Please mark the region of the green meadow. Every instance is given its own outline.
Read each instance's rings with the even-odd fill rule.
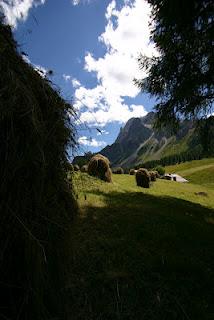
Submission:
[[[175,319],[208,320],[214,319],[214,306],[213,302],[214,274],[213,270],[214,256],[214,190],[210,181],[210,174],[201,176],[200,170],[208,170],[213,172],[213,160],[201,160],[203,161],[183,164],[168,168],[172,172],[187,172],[192,181],[188,183],[180,183],[172,181],[158,180],[152,184],[151,189],[144,189],[136,186],[135,177],[128,175],[113,175],[113,183],[105,183],[84,173],[74,173],[74,183],[79,205],[79,214],[74,223],[72,234],[72,269],[68,280],[69,304],[69,311],[72,319],[167,319],[171,320]],[[190,171],[199,167],[204,169]]]
[[[174,166],[170,166],[166,167],[166,171],[172,173],[177,173],[186,178],[191,183],[207,187],[213,189],[214,189],[214,158],[210,158],[208,159],[196,160],[183,163]]]

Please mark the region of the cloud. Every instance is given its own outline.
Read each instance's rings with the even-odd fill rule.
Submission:
[[[99,132],[98,130],[97,136],[104,135],[109,135],[109,132],[105,130],[100,130],[99,128]]]
[[[33,68],[44,78],[46,77],[49,71],[50,70],[48,70],[43,67],[39,65],[32,64]]]
[[[89,138],[85,136],[83,136],[78,139],[79,144],[86,146],[95,147],[102,147],[106,146],[106,143],[103,141],[97,141],[97,140],[93,138]]]
[[[98,41],[105,47],[105,53],[103,57],[95,58],[92,53],[88,52],[85,57],[85,62],[84,69],[95,76],[98,84],[93,88],[87,88],[79,85],[74,94],[76,101],[75,107],[80,111],[80,121],[93,125],[95,124],[104,125],[110,122],[116,121],[121,123],[126,121],[131,117],[145,116],[146,111],[143,105],[125,104],[125,97],[134,98],[139,94],[139,90],[133,83],[134,78],[142,78],[142,70],[139,70],[137,59],[140,52],[150,57],[157,54],[155,47],[150,41],[150,30],[149,25],[151,9],[146,0],[136,0],[124,1],[124,5],[121,9],[117,9],[117,2],[114,0],[108,5],[105,16],[106,20],[105,31],[99,36]],[[147,76],[144,72],[143,77]]]
[[[7,21],[5,22],[14,27],[16,27],[19,20],[26,20],[28,16],[29,12],[29,11],[32,7],[36,7],[44,4],[46,0],[0,0],[0,11],[2,11],[5,16],[6,20]]]
[[[72,0],[71,3],[75,6],[79,4],[80,2],[80,0]]]
[[[73,78],[69,75],[63,74],[63,77],[66,82],[71,80]]]
[[[23,60],[27,63],[31,65],[34,69],[36,71],[43,77],[45,78],[47,75],[49,71],[50,70],[48,70],[45,68],[39,65],[35,64],[32,63],[28,57],[29,56],[23,55],[22,56]]]
[[[81,84],[77,79],[73,78],[72,80],[72,84],[74,88],[77,88],[81,86]]]
[[[86,3],[87,4],[91,2],[93,0],[71,0],[72,5],[76,6],[82,3],[85,4]]]
[[[73,88],[77,88],[81,86],[81,85],[80,81],[75,78],[71,78],[73,77],[70,75],[63,74],[63,77],[66,82],[71,82],[71,83],[73,87]]]
[[[80,117],[80,121],[83,122],[87,123],[89,125],[94,125],[96,124],[100,126],[100,127],[104,127],[107,123],[115,122],[123,123],[127,122],[130,118],[135,117],[142,117],[144,116],[148,113],[142,105],[133,105],[129,106],[124,104],[116,106],[110,106],[108,110],[99,110],[95,112],[86,111],[82,113]]]

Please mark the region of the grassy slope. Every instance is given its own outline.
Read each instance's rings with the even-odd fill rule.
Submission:
[[[145,151],[143,152],[141,150],[141,154],[139,156],[139,157],[136,162],[138,163],[143,162],[154,160],[157,160],[167,156],[169,156],[181,153],[186,151],[189,149],[188,144],[193,134],[193,130],[190,130],[188,134],[182,139],[177,142],[175,136],[172,136],[167,142],[164,146],[154,153],[150,150],[146,156],[145,157],[146,152]]]
[[[149,189],[143,189],[135,186],[134,176],[124,175],[113,175],[114,184],[101,182],[84,174],[75,174],[75,181],[80,207],[80,213],[73,230],[72,249],[73,269],[68,287],[70,291],[70,311],[73,319],[143,319],[147,320],[174,319],[213,320],[214,313],[212,301],[213,297],[212,293],[214,282],[213,264],[214,258],[213,246],[214,236],[214,191],[202,186],[159,180]],[[201,190],[208,193],[207,197],[194,195]]]
[[[192,183],[205,186],[214,189],[214,158],[209,159],[197,160],[196,160],[179,164],[178,165],[170,166],[166,167],[166,171],[169,172],[173,173],[177,173],[186,178]]]
[[[172,141],[172,144],[167,146],[163,153],[161,154],[161,158],[167,156],[169,156],[175,154],[181,153],[187,151],[189,149],[188,144],[190,140],[191,139],[193,134],[193,130],[190,130],[187,135],[178,142],[176,142]]]

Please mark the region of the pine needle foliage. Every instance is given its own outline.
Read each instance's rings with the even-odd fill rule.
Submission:
[[[159,128],[163,126],[168,127],[170,124],[174,129],[178,128],[178,124],[181,118],[205,118],[213,113],[214,91],[214,61],[213,56],[214,46],[213,42],[214,26],[214,6],[212,0],[147,0],[152,7],[151,36],[151,40],[155,45],[159,52],[159,56],[150,58],[143,55],[139,56],[139,65],[148,75],[145,79],[135,80],[136,85],[143,91],[148,93],[157,98],[156,111],[156,126]]]
[[[64,288],[68,266],[68,242],[72,220],[77,209],[75,200],[72,192],[72,183],[68,184],[66,180],[66,169],[68,165],[66,151],[69,146],[75,146],[75,138],[74,131],[71,125],[69,113],[73,113],[72,106],[64,101],[48,80],[42,77],[29,65],[25,62],[18,52],[9,27],[4,25],[0,22],[0,139],[1,143],[0,152],[0,193],[1,197],[0,208],[1,221],[0,226],[0,244],[1,248],[0,267],[0,285],[3,298],[0,303],[1,317],[5,319],[41,320],[46,319],[66,319],[64,302],[65,296]]]

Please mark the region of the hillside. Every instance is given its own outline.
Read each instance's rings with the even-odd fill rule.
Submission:
[[[174,136],[169,130],[154,130],[153,125],[155,113],[150,111],[145,117],[139,118],[131,118],[120,131],[119,135],[113,144],[104,148],[99,152],[109,158],[113,166],[119,166],[128,167],[153,160],[158,160],[164,157],[186,152],[197,152],[201,149],[199,137],[195,130],[193,122],[186,120],[182,122],[178,131]]]
[[[191,161],[176,165],[172,166],[168,166],[166,167],[166,171],[170,173],[176,173],[186,178],[190,182],[194,184],[205,186],[209,188],[214,189],[214,158],[209,158],[211,159],[207,159]]]

